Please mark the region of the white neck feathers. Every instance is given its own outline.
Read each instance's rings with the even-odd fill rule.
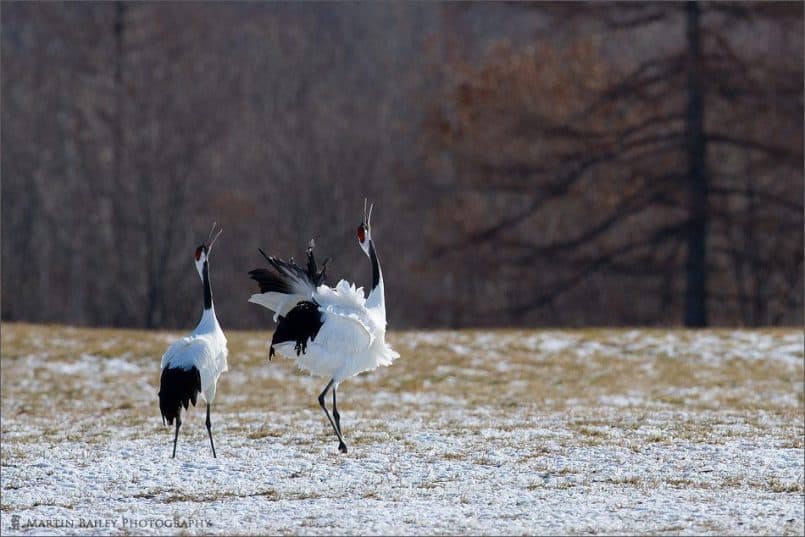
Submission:
[[[193,332],[193,334],[197,334],[208,333],[220,330],[220,328],[213,305],[211,308],[203,310],[202,316],[196,328]]]

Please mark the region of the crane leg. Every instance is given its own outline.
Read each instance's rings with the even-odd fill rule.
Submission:
[[[211,404],[207,403],[207,408],[206,425],[208,432],[210,440],[213,456],[215,458],[217,458],[216,455],[213,439],[211,431],[210,408],[210,405]]]
[[[332,391],[333,400],[332,413],[336,426],[339,432],[341,432],[340,423],[340,415],[337,409],[336,402],[336,388],[337,387],[333,386]]]
[[[179,433],[179,430],[182,422],[180,417],[178,416],[176,417],[175,438],[174,436],[173,451],[172,458],[175,458],[177,442]]]
[[[333,409],[332,414],[338,431],[341,435],[341,440],[343,437],[343,433],[341,432],[340,421],[340,415],[337,409],[336,402],[336,388],[335,384],[332,388],[333,402]],[[339,445],[339,451],[346,453],[347,451],[346,445],[344,443],[342,439]]]
[[[343,453],[347,453],[347,448],[344,442],[341,434],[339,429],[328,411],[325,405],[325,397],[327,393],[334,384],[334,379],[332,379],[327,385],[318,398],[319,403],[321,407],[324,411],[334,430],[339,440],[339,451]]]

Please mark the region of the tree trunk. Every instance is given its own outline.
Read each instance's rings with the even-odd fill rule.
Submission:
[[[689,327],[702,327],[707,325],[707,269],[706,246],[708,230],[708,181],[706,165],[706,139],[704,133],[704,112],[701,70],[700,9],[698,3],[690,1],[686,5],[686,31],[688,51],[687,68],[688,99],[687,104],[687,117],[688,189],[689,220],[687,242],[685,316],[685,325]]]

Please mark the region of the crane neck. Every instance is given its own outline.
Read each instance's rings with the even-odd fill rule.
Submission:
[[[209,266],[208,261],[205,261],[203,265],[202,272],[203,289],[204,297],[204,311],[213,309],[212,293],[209,275]]]
[[[383,318],[385,319],[385,311],[384,288],[382,273],[378,257],[372,240],[370,238],[369,245],[369,256],[372,266],[372,288],[367,298],[366,305],[367,308],[378,310],[382,313]]]
[[[373,241],[370,238],[369,245],[369,256],[372,266],[372,292],[380,285],[382,285],[382,275],[380,267],[379,260],[377,256]]]
[[[198,324],[194,332],[197,334],[211,332],[217,330],[219,325],[216,316],[212,298],[212,294],[209,273],[208,262],[205,261],[202,269],[202,275],[204,299],[204,307],[201,319]]]

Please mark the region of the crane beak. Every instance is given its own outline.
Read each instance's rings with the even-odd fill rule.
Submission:
[[[373,207],[373,203],[369,205],[367,213],[367,204],[368,202],[366,198],[364,200],[364,210],[363,225],[369,230],[371,217]]]
[[[222,232],[222,228],[218,228],[217,234],[215,231],[217,222],[214,222],[209,233],[208,238],[207,244],[208,256],[211,251],[214,244]]]

